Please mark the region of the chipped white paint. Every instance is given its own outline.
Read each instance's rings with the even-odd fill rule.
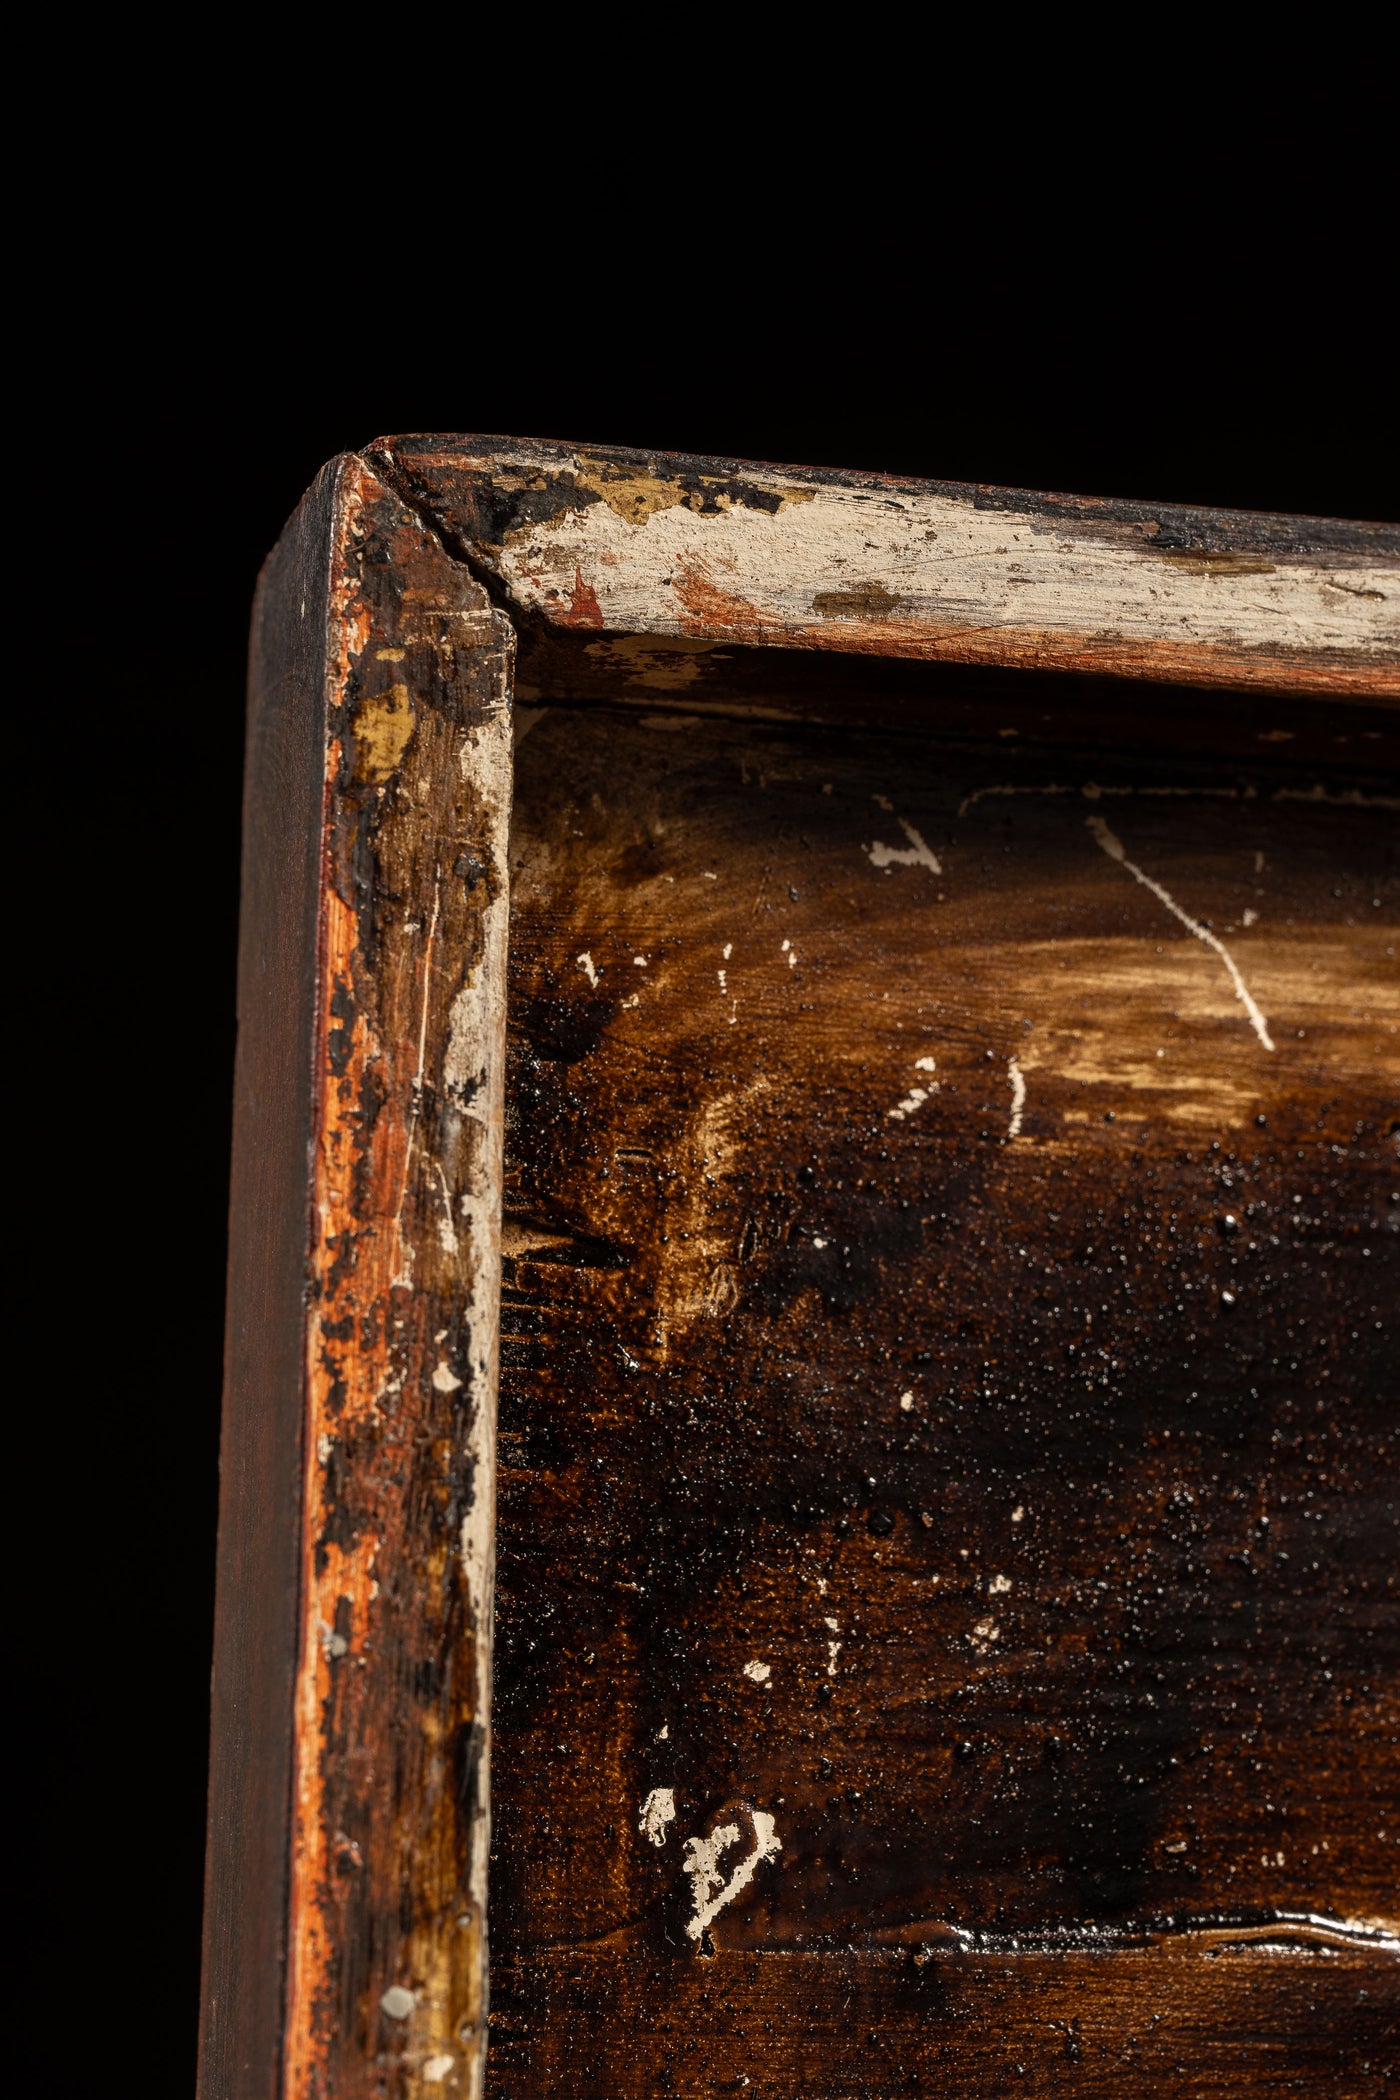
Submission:
[[[1137,652],[1207,674],[1217,657],[1250,676],[1249,654],[1291,659],[1317,654],[1358,660],[1331,666],[1330,683],[1363,669],[1377,690],[1391,684],[1400,645],[1396,557],[1380,544],[1269,559],[1240,552],[1208,556],[1174,549],[1171,519],[1076,515],[1071,507],[1020,506],[1013,492],[982,508],[976,491],[853,475],[835,485],[803,472],[743,464],[738,475],[764,494],[766,508],[725,494],[711,509],[692,508],[689,488],[623,460],[524,443],[462,464],[491,479],[573,472],[578,479],[578,506],[548,522],[511,529],[502,545],[476,545],[516,605],[551,618],[575,619],[581,592],[605,628],[624,634],[694,636],[915,653],[1004,657],[1020,635],[1042,656],[1102,661],[1153,673]],[[1330,666],[1319,662],[1310,681],[1327,690]],[[1266,661],[1252,675],[1276,675]]]
[[[457,2058],[445,2052],[428,2057],[422,2065],[421,2075],[425,2083],[443,2083],[454,2070]]]
[[[1198,939],[1218,955],[1229,973],[1237,998],[1244,1007],[1255,1033],[1266,1050],[1273,1051],[1274,1047],[1265,1018],[1250,993],[1233,959],[1224,945],[1212,931],[1194,919],[1179,906],[1167,890],[1128,857],[1122,843],[1101,817],[1090,816],[1085,823],[1105,853],[1121,865],[1146,888]]]
[[[1014,1140],[1020,1133],[1027,1092],[1025,1080],[1016,1057],[1008,1058],[1008,1077],[1012,1095],[1012,1104],[1007,1133],[1008,1141]]]
[[[812,1243],[815,1249],[819,1250],[824,1250],[829,1244],[828,1239],[814,1235]]]
[[[647,958],[637,954],[633,959],[634,966],[640,968],[647,968]]]
[[[761,1660],[753,1659],[743,1665],[743,1675],[754,1682],[762,1684],[766,1683],[771,1679],[772,1673],[771,1666]]]
[[[1025,1510],[1024,1506],[1019,1504],[1013,1508],[1011,1515],[1011,1522],[1014,1524],[1019,1524],[1024,1520],[1025,1514]]]
[[[833,1617],[828,1616],[824,1618],[824,1623],[832,1633],[839,1633],[840,1629],[839,1622]]]
[[[1012,1587],[1011,1579],[1003,1574],[997,1574],[990,1579],[987,1586],[989,1595],[1009,1593]]]
[[[919,831],[906,820],[900,817],[899,824],[911,844],[905,849],[889,846],[878,840],[865,849],[875,867],[887,871],[894,866],[922,866],[935,874],[941,873],[941,864],[926,843]]]
[[[914,1404],[914,1395],[911,1389],[900,1395],[900,1409],[906,1413],[912,1411]]]
[[[991,1617],[984,1617],[974,1623],[972,1631],[974,1645],[985,1648],[997,1642],[1000,1637],[1000,1627]]]
[[[936,1070],[936,1060],[931,1056],[923,1056],[915,1060],[914,1070],[932,1073]]]
[[[435,1390],[444,1394],[449,1394],[460,1389],[463,1383],[462,1379],[455,1374],[449,1364],[444,1360],[440,1360],[433,1373],[431,1382]]]
[[[674,1821],[676,1814],[674,1791],[670,1788],[656,1788],[651,1791],[640,1806],[638,1826],[641,1833],[656,1847],[664,1846],[669,1825]],[[663,1728],[660,1740],[667,1734]]]
[[[754,1845],[726,1878],[718,1862],[742,1840],[738,1823],[723,1823],[708,1836],[687,1839],[687,1853],[681,1865],[691,1880],[694,1912],[686,1927],[688,1936],[699,1941],[716,1916],[749,1885],[759,1864],[776,1856],[781,1849],[772,1814],[761,1810],[751,1811]]]
[[[392,1985],[383,1992],[379,2001],[381,2008],[388,2017],[397,2020],[406,2020],[415,2009],[416,1999],[412,1991],[400,1985]]]
[[[1245,908],[1242,915],[1242,925],[1246,929],[1259,922],[1260,914],[1252,908]]]
[[[599,978],[599,974],[590,952],[584,951],[577,956],[576,961],[577,965],[584,973],[590,986],[596,988]]]
[[[917,1111],[930,1097],[930,1091],[937,1091],[936,1085],[932,1090],[914,1085],[907,1096],[887,1112],[887,1119],[903,1120]]]
[[[837,1659],[844,1645],[838,1638],[827,1641],[828,1655],[828,1663],[827,1672],[829,1677],[834,1677],[837,1673]]]

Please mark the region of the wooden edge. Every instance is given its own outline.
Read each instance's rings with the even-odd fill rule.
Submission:
[[[496,437],[399,437],[381,440],[367,455],[435,519],[444,536],[497,584],[511,610],[562,632],[647,634],[695,645],[743,644],[1106,674],[1211,686],[1281,690],[1400,703],[1400,529],[1387,525],[1094,499],[961,484]]]
[[[284,716],[281,758],[249,767],[241,1073],[211,1814],[204,2100],[480,2092],[485,2037],[490,1653],[513,631],[477,583],[361,459],[329,469],[268,568],[255,643],[253,749]],[[294,930],[280,974],[268,967],[284,919]],[[302,622],[317,629],[318,650],[299,649]]]
[[[204,2100],[264,2100],[277,2089],[280,2071],[290,1824],[290,1745],[299,1584],[297,1522],[301,1485],[303,1372],[319,832],[323,796],[328,584],[331,523],[344,462],[332,462],[317,479],[265,566],[255,600],[250,656],[229,1253],[198,2089]]]

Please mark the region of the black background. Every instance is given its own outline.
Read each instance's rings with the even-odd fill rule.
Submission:
[[[31,1771],[10,1803],[26,1968],[13,1980],[25,2093],[187,2093],[197,2017],[205,1740],[214,1542],[246,623],[257,566],[304,487],[330,454],[394,431],[473,428],[1135,497],[1371,517],[1396,516],[1394,378],[1386,375],[1385,267],[1368,226],[1366,173],[1353,158],[1298,158],[1301,118],[1282,112],[1286,164],[1269,191],[1202,158],[1166,171],[1123,129],[1111,208],[1086,203],[1104,184],[1026,147],[1032,182],[1013,205],[929,160],[868,166],[851,193],[828,152],[752,181],[752,134],[704,135],[710,159],[599,158],[594,134],[554,145],[554,178],[529,189],[507,154],[452,202],[449,166],[366,140],[358,112],[335,181],[314,154],[283,164],[280,134],[226,188],[186,128],[168,153],[136,156],[90,184],[77,278],[63,291],[49,414],[31,416],[35,466],[11,499],[22,552],[19,617],[42,625],[37,695],[11,692],[11,921],[28,973],[10,1118],[18,1335],[43,1343],[14,1396],[17,1529],[37,1542],[11,1560],[6,1631]],[[742,163],[716,191],[708,175],[728,151]],[[880,111],[865,112],[864,145],[882,138]]]

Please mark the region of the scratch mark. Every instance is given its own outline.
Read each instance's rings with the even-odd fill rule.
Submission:
[[[1122,843],[1101,818],[1091,815],[1085,822],[1098,843],[1109,857],[1119,863],[1157,898],[1193,935],[1218,954],[1229,974],[1237,997],[1245,1009],[1252,1027],[1265,1049],[1273,1051],[1274,1047],[1265,1018],[1249,991],[1233,959],[1224,945],[1213,932],[1191,917],[1177,904],[1168,891],[1128,858]]]
[[[1008,1074],[1012,1095],[1012,1107],[1007,1133],[1007,1142],[1013,1141],[1020,1133],[1027,1092],[1025,1080],[1016,1057],[1008,1058]]]
[[[877,840],[866,849],[874,866],[883,870],[895,865],[922,866],[935,874],[941,873],[941,864],[918,830],[901,817],[899,823],[910,843],[909,848],[890,847]]]

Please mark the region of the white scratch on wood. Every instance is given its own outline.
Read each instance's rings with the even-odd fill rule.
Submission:
[[[741,1831],[736,1823],[721,1824],[708,1838],[691,1837],[682,1870],[691,1878],[694,1913],[686,1928],[689,1938],[699,1940],[717,1915],[749,1885],[759,1864],[774,1857],[782,1849],[772,1814],[756,1809],[751,1813],[755,1844],[725,1880],[719,1862],[722,1856],[741,1841]]]
[[[665,1843],[668,1827],[676,1815],[674,1791],[669,1788],[656,1788],[651,1791],[640,1806],[638,1827],[641,1832],[654,1846],[661,1847]],[[668,1732],[663,1729],[662,1737]]]
[[[901,817],[898,822],[911,844],[906,848],[892,847],[876,840],[866,850],[875,868],[886,869],[895,866],[922,866],[935,874],[941,873],[941,864],[916,828]]]
[[[1008,1058],[1008,1076],[1012,1094],[1012,1107],[1007,1133],[1008,1142],[1015,1139],[1020,1133],[1027,1092],[1025,1080],[1015,1056]]]
[[[915,1112],[929,1097],[929,1091],[917,1086],[912,1088],[907,1096],[898,1104],[887,1111],[887,1119],[903,1120]]]
[[[1105,853],[1121,865],[1146,888],[1197,938],[1217,953],[1228,971],[1237,997],[1245,1009],[1252,1027],[1265,1049],[1273,1051],[1274,1047],[1265,1018],[1249,991],[1233,959],[1224,945],[1212,931],[1194,919],[1179,906],[1167,890],[1128,857],[1122,843],[1101,818],[1092,816],[1086,819],[1086,824]]]

